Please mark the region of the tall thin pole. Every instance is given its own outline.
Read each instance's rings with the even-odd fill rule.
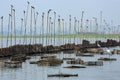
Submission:
[[[64,44],[64,19],[62,19],[62,24],[63,30],[62,28],[63,32],[62,31],[63,34],[63,46]]]
[[[102,10],[100,13],[100,30],[102,30]],[[102,33],[102,32],[101,31],[101,33]]]
[[[88,26],[89,20],[87,18],[86,23],[86,39],[88,36],[87,37],[88,32]]]
[[[66,34],[65,31],[66,33],[67,22],[65,22],[65,28],[64,32],[65,30],[64,34]],[[68,41],[66,37],[65,39],[65,44],[69,42],[66,41]]]
[[[49,19],[49,14],[51,11],[51,9],[49,9],[49,11],[47,13],[47,24],[46,29],[47,27],[46,39],[46,47],[48,45],[48,41],[47,37],[48,35],[48,31]]]
[[[23,42],[24,46],[26,42],[26,28],[25,24],[26,26],[25,19],[25,11],[23,11],[24,15],[24,38]]]
[[[9,39],[9,35],[10,29],[9,31],[10,27],[10,24],[11,14],[9,14],[8,25],[8,29],[7,38],[7,42],[6,47],[8,47]]]
[[[75,16],[74,19],[74,42],[72,43],[75,43],[75,39],[76,31],[76,23],[77,21]]]
[[[78,31],[77,36],[80,31],[79,30],[80,30],[79,27],[80,29],[79,24],[79,19],[78,22],[78,26],[77,24],[78,27]],[[79,43],[78,36],[77,38],[77,45]]]
[[[30,44],[32,44],[32,9],[35,7],[31,6],[31,11],[30,16],[31,14],[30,19]]]
[[[21,18],[21,23],[20,34],[20,38],[19,42],[21,45],[21,40],[22,32],[23,22],[23,18]]]
[[[3,47],[3,15],[1,18],[1,51]]]
[[[33,11],[34,19],[34,30],[33,35],[34,33],[33,38],[33,44],[36,44],[34,43],[35,41],[35,36],[36,38],[35,31],[35,26],[36,22],[35,17],[35,7],[33,7]]]
[[[34,11],[34,37],[35,35],[34,42],[35,40],[34,44],[36,44],[36,36],[37,38],[36,33],[36,29],[37,19],[38,13],[37,11],[35,16],[35,9]]]
[[[42,44],[44,44],[44,11],[42,14],[42,32],[41,30],[42,34]]]
[[[83,34],[83,21],[84,11],[82,11],[82,14],[80,27],[80,32],[81,36],[80,41],[82,41],[81,38],[82,40]]]
[[[25,21],[25,44],[27,44],[27,37],[26,30],[27,26],[26,28],[27,24],[28,13],[29,5],[31,3],[27,2],[28,3],[26,12]]]
[[[49,21],[48,32],[48,37],[49,35],[48,42],[48,46],[50,43],[49,44],[51,36],[50,33],[51,28],[50,30],[51,24],[51,17],[49,17]]]
[[[16,26],[15,15],[15,9],[13,9],[14,21],[14,33],[15,39],[14,37],[15,44],[16,46]]]
[[[25,24],[26,27],[27,25],[28,14],[29,6],[30,2],[26,2],[28,3],[26,13]]]
[[[56,12],[54,12],[54,47],[55,45],[55,33],[56,27],[55,29],[56,23]]]
[[[10,46],[12,46],[12,19],[13,11],[12,13],[13,9],[13,5],[11,5],[11,39]]]
[[[69,15],[69,37],[68,42],[71,43],[71,15]]]
[[[60,36],[60,14],[58,17],[58,36]],[[60,45],[60,39],[58,39],[58,45]]]
[[[52,32],[53,26],[53,22],[51,22],[51,27],[50,25],[51,29],[50,27],[51,31],[51,38],[50,36],[51,40],[51,46],[53,44],[52,41],[52,34],[53,30]]]
[[[36,42],[35,40],[36,36],[35,34],[36,28],[36,23],[35,12],[35,7],[34,9],[34,33],[33,44],[37,43]]]

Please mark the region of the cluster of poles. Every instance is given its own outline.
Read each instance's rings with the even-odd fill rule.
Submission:
[[[82,14],[80,20],[78,20],[75,16],[72,24],[72,17],[73,16],[69,15],[69,19],[67,23],[64,18],[63,20],[59,14],[57,17],[57,13],[55,11],[53,12],[52,9],[49,9],[45,17],[45,13],[43,11],[40,24],[40,27],[37,26],[38,22],[38,18],[39,14],[36,10],[34,6],[30,6],[30,2],[27,2],[27,9],[23,11],[24,16],[21,19],[21,25],[19,29],[19,31],[20,37],[17,33],[17,29],[18,30],[16,26],[16,13],[14,8],[12,4],[11,7],[11,11],[9,15],[8,22],[6,45],[6,47],[13,46],[13,41],[14,43],[14,45],[21,44],[37,44],[39,43],[47,46],[48,45],[56,45],[56,42],[58,46],[59,45],[63,44],[63,45],[67,43],[78,43],[84,39],[84,33],[98,33],[100,32],[98,26],[98,22],[96,17],[93,17],[93,19],[94,21],[87,19],[85,23],[85,26],[83,26],[84,11],[82,11]],[[107,22],[106,21],[102,19],[102,11],[100,14],[100,29],[102,29],[102,25],[104,28],[103,29],[103,34],[105,34],[107,28],[109,29],[108,31],[110,35],[110,29],[112,30],[109,26]],[[2,15],[1,20],[1,39],[0,37],[1,43],[1,48],[3,48],[3,34],[4,36],[3,27],[4,29],[3,25],[4,21],[2,20],[4,19]],[[30,21],[29,28],[28,26],[28,17],[30,17]],[[50,12],[51,14],[53,13],[53,18],[50,16]],[[29,33],[31,34],[27,34],[27,31],[31,32]],[[81,35],[81,36],[78,40],[78,36]],[[104,26],[101,24],[103,23],[105,24]],[[17,40],[18,38],[19,36],[19,40]],[[38,38],[39,40],[38,42],[37,40]],[[93,27],[93,31],[92,29]],[[57,37],[57,41],[56,39]],[[29,38],[29,42],[28,40]],[[76,41],[77,38],[77,42]],[[30,13],[30,16],[29,15]],[[65,36],[66,35],[68,36]]]

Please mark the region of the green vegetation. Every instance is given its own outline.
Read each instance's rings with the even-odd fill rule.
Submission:
[[[118,34],[74,34],[76,35],[72,34],[71,35],[67,34],[63,35],[65,36],[61,35],[54,35],[56,36],[52,35],[48,35],[47,37],[49,38],[52,37],[52,38],[56,37],[54,38],[64,38],[62,37],[67,38],[75,38],[73,37],[78,38],[116,38],[120,37],[120,35]],[[30,36],[26,35],[28,36],[12,36],[12,38],[47,38],[45,37],[47,36],[38,36],[40,35],[34,36]],[[0,36],[0,38],[11,38],[11,36]]]

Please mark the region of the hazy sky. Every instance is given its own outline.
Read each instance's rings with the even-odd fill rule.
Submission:
[[[77,19],[80,19],[81,15],[82,10],[83,11],[85,12],[84,17],[84,19],[92,19],[93,17],[97,17],[98,19],[98,24],[100,21],[99,22],[100,16],[100,11],[104,12],[103,13],[103,19],[106,19],[107,22],[110,23],[112,19],[114,24],[115,25],[119,25],[120,19],[120,0],[0,0],[0,16],[4,16],[5,22],[6,20],[5,24],[7,25],[8,19],[8,15],[10,12],[10,5],[12,4],[16,10],[16,12],[17,22],[19,22],[21,18],[22,16],[23,18],[23,10],[26,10],[27,5],[27,1],[29,1],[31,6],[32,5],[35,6],[36,10],[38,11],[41,16],[42,12],[46,12],[45,13],[49,10],[47,9],[53,9],[51,10],[56,11],[57,15],[61,15],[61,18],[67,19],[65,20],[68,21],[69,14],[71,14],[73,19],[73,17],[77,17]],[[18,23],[17,24],[17,25],[21,25]],[[52,13],[51,14],[52,16]]]

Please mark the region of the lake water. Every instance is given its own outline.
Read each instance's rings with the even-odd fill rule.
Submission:
[[[32,56],[30,60],[28,60],[22,64],[22,68],[15,68],[17,69],[11,68],[7,68],[3,67],[3,69],[1,66],[0,71],[0,80],[119,80],[120,76],[120,55],[115,54],[115,55],[110,56],[110,57],[117,58],[117,61],[112,61],[104,62],[104,65],[102,66],[87,66],[87,68],[75,69],[71,69],[63,68],[64,66],[68,66],[68,63],[67,65],[65,60],[64,63],[60,66],[54,67],[42,66],[34,64],[29,64],[30,61],[36,61],[40,59],[40,56]],[[76,58],[80,58],[85,61],[92,61],[96,60],[101,57],[109,57],[109,55],[96,55],[93,57],[75,57],[75,54],[63,54],[61,51],[61,55],[59,54],[53,54],[51,55],[55,55],[59,58],[67,57]],[[63,73],[78,74],[78,77],[59,78],[51,77],[51,78],[46,76],[49,74],[57,74],[59,73]]]
[[[22,63],[22,67],[20,68],[8,68],[2,67],[2,62],[5,62],[2,60],[0,60],[0,80],[119,80],[120,76],[120,55],[115,54],[109,57],[115,58],[117,58],[117,61],[112,61],[104,62],[103,66],[85,66],[88,68],[75,69],[71,69],[63,68],[64,66],[68,66],[68,65],[65,60],[64,63],[60,66],[52,67],[46,66],[42,66],[34,64],[29,64],[30,61],[38,61],[40,58],[40,56],[31,56],[31,59],[29,60],[25,60],[27,61]],[[63,54],[63,52],[60,53],[62,54],[52,54],[50,55],[55,55],[59,58],[61,58],[61,59],[65,57],[67,58],[68,57],[75,58],[80,58],[85,61],[92,61],[96,60],[101,57],[108,57],[110,56],[106,54],[107,55],[97,55],[97,54],[93,57],[82,57],[78,56],[76,57],[75,54]],[[69,77],[65,78],[51,77],[47,77],[48,74],[57,74],[59,73],[63,73],[78,74],[78,77]],[[118,49],[120,49],[119,47],[115,47]],[[116,48],[111,48],[111,50],[114,49]]]

